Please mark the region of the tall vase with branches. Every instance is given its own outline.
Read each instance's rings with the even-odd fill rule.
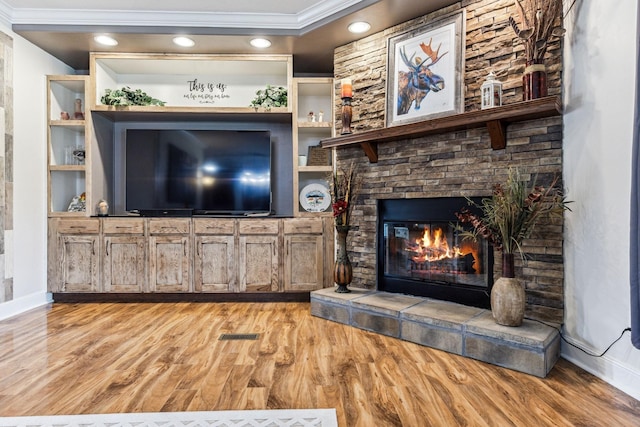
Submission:
[[[519,40],[523,43],[526,62],[525,72],[523,76],[523,96],[524,100],[547,96],[546,68],[544,60],[550,41],[565,34],[558,20],[562,14],[563,0],[515,0],[518,20],[513,16],[509,16],[509,22]]]
[[[351,226],[351,216],[353,209],[355,200],[360,186],[360,180],[357,174],[356,164],[352,163],[346,168],[336,168],[330,179],[331,184],[330,189],[332,201],[332,207],[337,237],[337,250],[336,259],[334,267],[334,281],[338,286],[335,292],[344,293],[350,292],[347,286],[351,283],[353,276],[352,266],[349,259],[347,249],[347,236]]]
[[[468,204],[472,206],[480,213],[474,213],[466,207],[455,213],[458,221],[472,225],[471,230],[461,230],[461,237],[477,240],[481,235],[496,249],[502,252],[502,277],[493,285],[491,293],[491,306],[494,317],[497,323],[509,326],[518,326],[523,322],[525,301],[524,286],[515,278],[514,253],[518,252],[523,259],[525,257],[522,246],[525,239],[529,238],[540,223],[551,218],[562,217],[564,211],[570,208],[556,177],[547,188],[536,184],[534,179],[530,186],[523,178],[519,170],[511,167],[505,184],[495,184],[492,196],[483,199],[479,205],[468,199]]]

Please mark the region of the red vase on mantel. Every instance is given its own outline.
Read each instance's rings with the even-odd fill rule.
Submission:
[[[527,61],[522,80],[523,82],[523,100],[525,101],[545,97],[548,95],[546,68],[544,64],[534,60],[535,61]]]

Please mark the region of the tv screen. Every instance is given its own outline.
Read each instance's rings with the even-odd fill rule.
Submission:
[[[131,212],[176,211],[191,210],[193,214],[236,214],[267,213],[271,212],[271,181],[270,177],[271,155],[270,131],[210,130],[170,130],[127,129],[126,133],[125,152],[126,166],[125,170],[126,210]]]

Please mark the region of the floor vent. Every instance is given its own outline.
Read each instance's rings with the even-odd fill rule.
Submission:
[[[219,340],[257,340],[259,336],[259,334],[255,333],[252,334],[250,333],[246,334],[222,334],[219,338]]]

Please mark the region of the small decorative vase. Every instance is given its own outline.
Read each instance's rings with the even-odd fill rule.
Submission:
[[[493,317],[497,324],[508,326],[520,326],[524,318],[525,304],[525,293],[524,288],[518,279],[515,278],[514,269],[514,254],[502,253],[502,276],[493,285],[491,292],[491,308]]]
[[[526,67],[522,78],[523,84],[523,101],[546,97],[548,94],[546,68],[543,63],[537,63],[534,61],[527,61]]]
[[[335,292],[340,293],[347,293],[352,292],[346,287],[351,283],[353,276],[352,266],[348,257],[346,241],[349,227],[341,226],[336,226],[338,251],[334,267],[334,281],[338,286]]]
[[[80,99],[76,99],[75,102],[75,106],[74,119],[77,120],[84,120],[84,115],[82,107],[82,100]]]

